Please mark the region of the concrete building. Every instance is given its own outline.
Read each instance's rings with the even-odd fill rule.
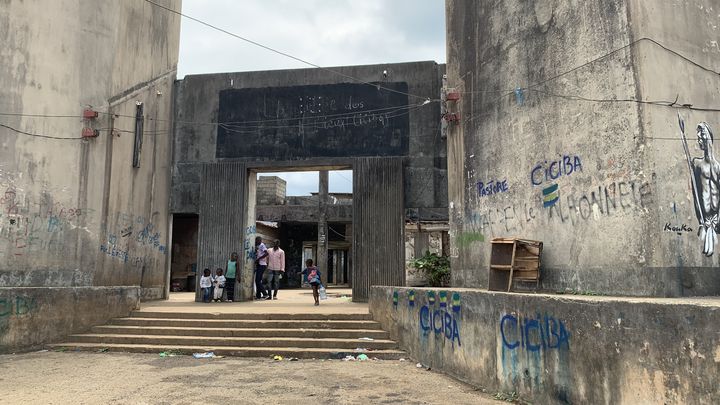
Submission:
[[[704,109],[720,107],[717,0],[665,2],[613,1],[579,3],[506,1],[492,6],[448,0],[448,87],[461,98],[447,103],[448,111],[460,113],[460,121],[448,126],[449,199],[451,221],[453,285],[460,287],[486,287],[492,237],[517,237],[544,241],[542,287],[550,291],[567,290],[638,296],[685,296],[720,294],[719,247],[716,240],[718,209],[718,165],[711,152],[703,164],[704,149],[718,151],[711,143],[698,144],[697,129],[707,123],[706,139],[720,124],[720,113]],[[684,119],[687,149],[681,140],[678,114]],[[704,170],[704,174],[692,175],[689,165]]]
[[[319,198],[318,259],[321,268],[327,268],[325,260],[330,231],[323,221],[333,210],[327,198],[327,170],[353,169],[352,243],[353,299],[367,300],[370,284],[405,285],[404,230],[406,220],[445,220],[447,215],[445,140],[440,137],[440,107],[438,101],[443,66],[430,61],[398,64],[343,67],[324,69],[306,69],[188,76],[176,84],[173,173],[171,208],[173,215],[195,215],[199,217],[198,267],[213,267],[225,261],[228,253],[240,249],[245,259],[240,297],[249,298],[252,290],[253,242],[255,234],[257,173],[296,170],[320,170]]]
[[[446,102],[449,194],[452,276],[452,289],[372,287],[370,301],[371,313],[421,364],[446,372],[483,388],[543,404],[689,404],[720,403],[719,373],[720,271],[717,240],[720,175],[711,133],[720,123],[719,1],[715,0],[643,1],[627,0],[474,2],[451,0],[446,1],[448,51]],[[506,292],[488,291],[492,237],[518,237],[543,241],[540,293]]]
[[[168,216],[170,180],[172,91],[177,66],[180,18],[143,1],[9,1],[0,6],[0,135],[0,179],[2,190],[0,220],[0,352],[36,345],[121,315],[136,307],[141,299],[162,298],[167,284]],[[160,0],[162,5],[180,10],[180,0]]]

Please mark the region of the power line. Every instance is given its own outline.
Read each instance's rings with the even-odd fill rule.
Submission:
[[[4,124],[0,124],[0,128],[1,127],[8,129],[19,134],[35,137],[43,138],[47,139],[70,140],[78,140],[85,139],[82,137],[59,137],[47,135],[39,134],[32,133],[24,131],[18,129]]]
[[[536,89],[529,89],[527,90],[532,91],[553,97],[561,98],[570,100],[591,102],[600,103],[625,103],[629,102],[634,103],[652,105],[680,109],[684,109],[709,112],[720,112],[720,108],[700,107],[696,107],[691,104],[678,104],[677,100],[673,101],[657,101],[639,100],[630,98],[620,99],[606,99],[590,98],[574,95],[562,95]]]
[[[328,121],[305,123],[300,123],[292,125],[264,126],[243,127],[235,128],[231,125],[219,123],[218,126],[229,132],[241,134],[250,134],[265,130],[291,129],[296,129],[301,127],[305,129],[327,129],[329,125],[338,127],[336,126],[354,125],[350,122],[344,123],[345,117],[342,124],[338,123],[339,119]],[[397,112],[401,109],[386,113],[383,117],[387,120],[407,115],[423,106],[421,105],[412,109],[408,109],[403,112]]]
[[[79,115],[59,115],[37,114],[30,114],[18,113],[0,112],[0,116],[13,116],[24,117],[47,118],[84,118]]]
[[[720,72],[716,71],[697,62],[668,47],[649,37],[642,37],[623,46],[615,49],[609,52],[568,70],[524,87],[519,87],[520,90],[529,90],[560,78],[613,55],[621,51],[634,46],[641,42],[647,41],[699,68],[713,74],[720,76]],[[501,93],[511,93],[516,90],[481,90],[477,91],[461,92],[463,94]],[[467,72],[463,77],[468,74]]]
[[[336,75],[341,76],[359,83],[372,86],[391,92],[409,96],[425,100],[429,100],[429,97],[424,97],[409,93],[404,92],[364,81],[358,78],[343,73],[336,70],[324,67],[284,52],[275,49],[257,42],[241,36],[216,26],[157,3],[151,0],[144,0],[147,2],[165,10],[196,22],[223,33],[264,49],[289,58],[310,66],[330,72]]]

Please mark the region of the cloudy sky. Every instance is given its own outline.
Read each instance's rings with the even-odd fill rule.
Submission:
[[[182,0],[183,13],[270,47],[322,66],[333,66],[431,60],[445,63],[444,0]],[[278,55],[187,19],[183,19],[181,29],[180,52],[178,78],[188,74],[302,68],[307,66],[284,56]],[[288,181],[288,195],[300,195],[317,190],[317,174],[284,173],[280,175]],[[351,192],[351,172],[330,173],[330,191]]]

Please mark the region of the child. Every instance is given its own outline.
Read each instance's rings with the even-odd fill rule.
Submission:
[[[302,274],[306,275],[308,283],[311,285],[313,291],[313,295],[315,302],[315,306],[319,306],[319,289],[321,285],[320,278],[321,274],[317,267],[313,265],[313,259],[306,259],[306,268],[302,272]]]
[[[223,275],[223,271],[220,267],[216,271],[216,276],[214,279],[214,301],[218,302],[222,301],[224,289],[225,287],[226,279]]]
[[[208,303],[210,302],[211,289],[213,283],[210,270],[211,269],[207,268],[203,270],[203,275],[200,280],[200,286],[202,290],[203,296],[203,302]]]

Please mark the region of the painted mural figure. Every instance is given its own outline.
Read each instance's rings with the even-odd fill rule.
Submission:
[[[713,133],[707,122],[700,122],[697,126],[697,142],[703,153],[703,157],[695,157],[691,160],[684,131],[684,121],[679,118],[682,135],[683,144],[691,175],[691,179],[696,216],[699,223],[698,235],[702,242],[702,253],[708,257],[713,256],[720,229],[720,163],[715,159],[713,148]]]

